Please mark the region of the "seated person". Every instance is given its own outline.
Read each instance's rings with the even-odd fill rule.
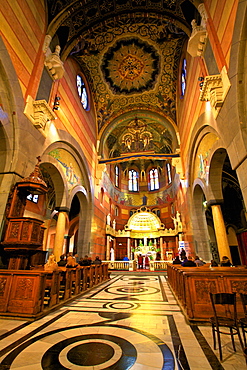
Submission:
[[[56,262],[55,261],[55,257],[52,253],[52,255],[50,255],[47,262],[44,266],[44,270],[47,271],[56,271],[58,270],[58,266]]]
[[[220,266],[225,267],[232,267],[232,265],[228,257],[227,256],[223,256],[222,259],[221,264],[220,262]]]
[[[188,256],[187,258],[188,259],[183,261],[181,265],[184,267],[197,267],[196,263],[194,262],[192,256]]]
[[[58,266],[62,267],[66,265],[67,264],[66,259],[64,254],[60,256],[60,259],[57,264],[58,264]]]
[[[211,260],[210,268],[211,267],[218,267],[218,263],[214,260]]]
[[[197,256],[195,256],[195,258],[194,262],[196,263],[197,267],[203,266],[205,263]]]
[[[75,268],[79,265],[78,264],[75,259],[72,255],[70,255],[67,257],[67,261],[66,268]]]
[[[124,256],[123,261],[129,261],[129,259],[127,255],[125,255],[125,258]]]
[[[95,261],[94,259],[93,264],[101,264],[102,261],[100,260],[99,256],[96,256]]]
[[[86,256],[85,254],[85,257],[80,259],[79,263],[81,267],[82,266],[89,266],[91,264],[89,259],[87,254]]]
[[[173,259],[173,264],[177,264],[181,265],[181,261],[179,257],[180,256],[176,256],[174,260]]]

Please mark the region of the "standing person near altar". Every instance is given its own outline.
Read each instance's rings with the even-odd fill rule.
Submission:
[[[145,269],[149,269],[149,258],[147,254],[144,259]]]
[[[138,257],[137,262],[138,260],[138,267],[139,269],[143,269],[143,258],[141,254],[139,254]]]

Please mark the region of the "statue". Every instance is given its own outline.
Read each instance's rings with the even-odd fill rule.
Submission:
[[[115,254],[114,249],[115,248],[111,247],[110,252],[110,259],[111,261],[115,261]]]
[[[115,231],[116,227],[116,220],[114,219],[112,223],[113,224],[113,228]]]
[[[178,223],[181,222],[180,215],[180,214],[177,210],[176,215],[176,219]]]
[[[111,223],[111,217],[110,212],[107,216],[107,225],[109,225],[110,227]]]
[[[174,225],[174,229],[178,228],[177,227],[177,219],[175,217],[171,217],[173,221]]]

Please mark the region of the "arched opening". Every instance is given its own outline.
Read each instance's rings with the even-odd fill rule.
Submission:
[[[203,259],[209,261],[213,258],[211,256],[212,251],[211,242],[208,226],[206,215],[205,210],[206,212],[205,204],[206,198],[201,186],[197,184],[194,189],[193,196],[193,214],[192,219],[194,234],[195,250],[196,254],[200,256]]]

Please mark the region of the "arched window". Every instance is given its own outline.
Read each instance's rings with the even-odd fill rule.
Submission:
[[[171,167],[170,163],[168,163],[166,164],[167,174],[168,183],[169,185],[172,181],[171,172]]]
[[[78,94],[80,98],[80,100],[84,109],[87,110],[88,108],[88,96],[87,91],[83,78],[79,75],[77,75],[77,86]]]
[[[160,209],[156,208],[151,210],[153,211],[151,212],[155,213],[159,218],[160,216]]]
[[[181,74],[181,95],[184,96],[186,87],[186,76],[187,72],[186,67],[186,59],[183,59]]]
[[[158,190],[159,188],[159,179],[158,172],[157,168],[154,168],[149,171],[149,181],[150,191],[154,190]]]
[[[119,187],[119,167],[117,164],[115,167],[115,186],[118,187]]]
[[[129,191],[136,191],[137,193],[138,189],[138,172],[132,169],[133,170],[129,170]]]

